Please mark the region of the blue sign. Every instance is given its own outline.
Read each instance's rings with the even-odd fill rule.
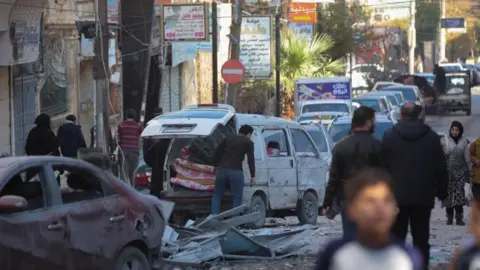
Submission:
[[[464,28],[466,27],[465,20],[464,18],[444,18],[446,19],[441,19],[441,28],[447,28],[445,29],[454,28]]]
[[[306,83],[298,84],[296,91],[298,101],[312,100],[325,99],[336,99],[347,100],[351,98],[351,86],[349,82],[327,82],[323,83]]]

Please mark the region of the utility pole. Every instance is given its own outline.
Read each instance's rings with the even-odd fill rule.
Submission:
[[[217,6],[217,2],[213,0],[212,5],[212,35],[211,33],[212,41],[212,103],[218,103],[218,32],[217,34],[218,28],[218,21]]]
[[[439,62],[444,59],[446,59],[446,29],[442,27],[441,23],[442,19],[445,19],[446,15],[446,0],[440,0],[440,14],[439,27],[438,32],[439,30],[439,35],[438,48],[439,52],[437,62]]]
[[[276,93],[275,97],[276,103],[276,117],[280,117],[281,115],[281,86],[280,77],[281,79],[280,72],[280,49],[281,51],[280,42],[281,42],[280,33],[281,25],[280,27],[281,14],[277,11],[276,15],[275,16],[275,64],[276,68],[275,79],[275,85]]]
[[[408,69],[410,74],[414,73],[415,54],[416,42],[416,34],[415,17],[416,9],[415,4],[415,0],[410,0],[410,20],[408,41],[409,49]]]
[[[109,77],[108,56],[108,52],[110,35],[108,27],[107,14],[107,0],[95,0],[96,8],[96,28],[95,51],[94,65],[95,91],[96,110],[95,135],[96,147],[102,149],[105,154],[110,154],[110,151],[108,141],[110,136],[107,137],[107,132],[110,132],[109,128],[108,115],[109,94],[108,87]]]
[[[234,0],[234,14],[230,33],[230,59],[239,59],[240,55],[240,43],[241,33],[242,15],[241,0]],[[226,100],[229,105],[235,106],[236,96],[236,91],[239,84],[228,84],[226,94]]]

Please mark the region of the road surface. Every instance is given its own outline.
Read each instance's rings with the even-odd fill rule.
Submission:
[[[318,222],[319,227],[311,238],[307,239],[308,245],[305,251],[304,257],[268,262],[260,262],[238,265],[215,266],[213,269],[225,270],[230,269],[290,269],[312,269],[315,254],[331,239],[342,236],[341,225],[341,220],[339,216],[335,220],[331,221],[323,217],[319,217]],[[468,236],[468,226],[449,226],[445,225],[446,220],[445,211],[438,202],[432,213],[430,242],[431,246],[431,256],[430,260],[432,265],[431,269],[447,269],[446,264],[451,258],[456,246],[464,241]],[[426,121],[435,131],[440,132],[447,133],[449,129],[451,122],[455,120],[460,121],[464,126],[465,134],[469,139],[474,139],[480,135],[480,95],[472,95],[472,116],[467,116],[460,113],[454,115],[444,116],[437,116],[427,117]],[[286,220],[287,225],[293,225],[298,223],[297,218],[291,217]],[[467,224],[469,220],[468,210],[465,206],[465,217]]]

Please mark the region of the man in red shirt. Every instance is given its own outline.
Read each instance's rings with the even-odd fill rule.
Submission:
[[[139,160],[140,148],[140,136],[143,130],[143,128],[141,124],[135,120],[136,114],[134,110],[130,109],[126,111],[125,116],[126,120],[123,121],[118,127],[117,137],[119,149],[118,157],[120,168],[120,174],[124,180],[133,181],[134,177],[134,172],[138,165]]]

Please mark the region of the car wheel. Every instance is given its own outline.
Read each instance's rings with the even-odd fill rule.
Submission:
[[[317,223],[318,213],[318,200],[316,196],[316,195],[311,192],[306,192],[303,197],[298,203],[297,208],[297,216],[301,224],[310,224],[314,225]]]
[[[134,247],[125,247],[120,254],[117,259],[115,266],[115,270],[151,270],[152,268],[148,260],[146,255],[139,249]]]
[[[256,229],[261,228],[264,226],[266,217],[266,204],[264,200],[261,196],[257,195],[253,195],[250,207],[250,213],[260,212],[260,218],[256,221],[249,224],[248,225],[249,228]]]

